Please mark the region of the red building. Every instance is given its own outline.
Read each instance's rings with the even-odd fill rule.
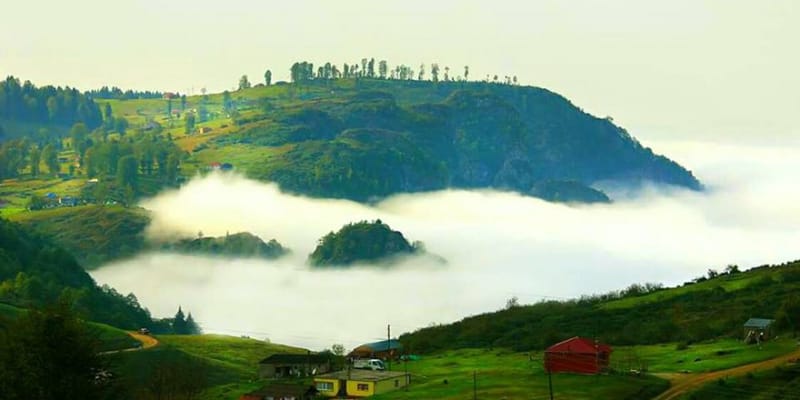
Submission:
[[[545,351],[545,370],[553,373],[564,372],[568,372],[586,374],[596,374],[607,369],[609,365],[610,355],[612,351],[611,347],[605,344],[597,343],[590,339],[578,337],[574,337],[553,345]]]

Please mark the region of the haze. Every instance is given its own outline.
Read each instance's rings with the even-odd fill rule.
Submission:
[[[278,260],[229,259],[149,254],[99,269],[92,276],[124,293],[133,292],[157,316],[171,316],[179,304],[192,311],[206,331],[252,336],[321,350],[339,342],[349,347],[385,336],[386,323],[398,334],[436,323],[447,323],[472,314],[500,309],[514,295],[524,304],[552,298],[565,298],[620,289],[632,283],[657,282],[674,285],[704,274],[710,268],[723,269],[728,264],[738,264],[743,268],[795,259],[800,236],[800,187],[800,159],[797,147],[748,147],[690,142],[659,142],[655,147],[692,169],[709,188],[704,194],[659,186],[611,193],[618,199],[613,205],[573,206],[549,203],[515,194],[486,191],[452,191],[394,196],[374,206],[335,200],[318,200],[282,194],[275,185],[251,181],[236,175],[215,175],[195,179],[178,191],[164,193],[142,204],[155,213],[149,235],[222,235],[246,229],[266,239],[275,238],[292,249],[294,254]],[[378,217],[413,240],[424,240],[429,251],[449,260],[444,266],[425,258],[411,258],[390,269],[363,266],[348,270],[316,271],[304,264],[318,238],[348,222]],[[603,184],[614,191],[614,183]]]
[[[471,66],[471,79],[482,79],[488,74],[517,75],[521,83],[542,86],[561,93],[597,116],[611,116],[634,135],[643,139],[687,138],[753,140],[775,144],[797,141],[796,111],[800,108],[800,54],[796,49],[800,30],[800,8],[795,0],[752,1],[677,0],[673,1],[463,1],[458,0],[385,2],[305,0],[273,2],[188,0],[154,1],[120,1],[80,0],[65,2],[30,0],[5,5],[0,32],[0,75],[13,74],[40,84],[70,85],[85,89],[113,86],[199,94],[203,86],[214,92],[233,88],[244,73],[257,83],[269,67],[277,79],[288,79],[289,66],[295,61],[350,63],[368,56],[414,67],[435,62],[453,67],[453,75],[462,74],[464,64]]]

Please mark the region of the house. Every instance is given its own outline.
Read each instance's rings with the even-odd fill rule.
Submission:
[[[231,171],[234,169],[233,164],[225,162],[227,163],[222,163],[220,167],[220,170],[225,171]]]
[[[239,397],[239,400],[311,400],[315,398],[318,392],[314,386],[297,385],[287,384],[272,384],[264,387],[260,389],[243,395]]]
[[[404,372],[394,371],[382,371],[362,370],[349,369],[349,370],[336,372],[317,376],[314,379],[315,386],[320,395],[328,397],[346,396],[351,397],[366,397],[399,389],[408,386],[410,382],[410,375]]]
[[[198,127],[197,131],[199,134],[203,134],[208,133],[212,131],[212,128],[210,127]]]
[[[759,343],[770,338],[772,333],[772,325],[775,320],[760,318],[749,318],[744,325],[744,340],[748,343]]]
[[[545,370],[549,372],[567,372],[585,374],[596,374],[608,369],[612,350],[610,346],[596,342],[590,339],[578,337],[574,337],[552,345],[546,350],[544,360],[545,366]]]
[[[348,354],[348,357],[353,358],[370,358],[393,359],[398,357],[402,351],[403,347],[399,340],[394,339],[364,344],[357,347]]]
[[[78,199],[72,196],[64,196],[59,199],[59,204],[62,206],[69,207],[73,207],[78,205]]]
[[[297,377],[326,373],[331,370],[331,359],[329,355],[323,354],[312,354],[274,354],[264,359],[259,362],[259,374],[261,378],[274,378]]]
[[[221,168],[221,163],[217,162],[213,162],[209,164],[209,169],[212,170],[220,170]]]

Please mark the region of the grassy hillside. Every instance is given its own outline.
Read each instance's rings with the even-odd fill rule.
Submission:
[[[258,362],[262,359],[276,353],[289,353],[304,354],[306,350],[294,347],[268,343],[256,340],[216,335],[201,335],[187,336],[164,335],[156,337],[162,343],[158,347],[144,351],[117,354],[112,356],[113,366],[112,370],[122,378],[117,392],[119,398],[156,398],[159,392],[165,392],[169,387],[180,393],[196,389],[203,390],[196,399],[230,399],[257,388],[263,383],[257,382]],[[158,383],[159,377],[169,376],[169,382]]]
[[[163,133],[192,155],[180,165],[184,177],[207,170],[212,162],[229,163],[252,178],[277,182],[286,190],[322,197],[340,197],[366,201],[394,193],[420,191],[452,187],[492,187],[515,190],[556,201],[603,201],[603,195],[588,188],[594,181],[612,179],[634,182],[644,179],[695,188],[701,185],[686,169],[644,147],[609,120],[588,115],[562,97],[545,89],[474,82],[429,82],[369,79],[340,79],[257,87],[228,93],[188,97],[185,108],[173,100],[171,116],[165,99],[108,100],[115,115],[131,121],[132,130],[143,129],[150,120],[159,124]],[[184,118],[187,113],[197,114],[195,128],[187,133]]]
[[[475,390],[478,399],[549,399],[548,377],[543,368],[541,354],[517,353],[501,349],[462,349],[432,354],[417,361],[393,364],[392,369],[398,371],[409,370],[412,383],[407,391],[400,390],[373,397],[377,400],[404,399],[471,399]],[[607,375],[593,376],[566,374],[555,374],[552,378],[555,399],[646,399],[666,389],[669,384],[665,380],[650,376]]]
[[[740,377],[722,379],[709,383],[703,387],[682,397],[681,400],[727,400],[731,399],[746,400],[769,399],[796,399],[800,390],[800,363],[796,363],[765,371],[760,371]]]
[[[551,301],[523,306],[513,306],[500,311],[470,317],[453,324],[429,327],[402,336],[401,340],[417,352],[470,347],[504,346],[521,350],[540,349],[572,336],[593,336],[615,345],[678,342],[691,343],[721,337],[739,338],[742,333],[742,324],[750,317],[776,318],[776,328],[791,332],[800,328],[800,298],[797,294],[800,289],[800,261],[781,265],[759,267],[746,272],[722,274],[712,279],[703,278],[701,282],[690,282],[679,288],[665,289],[652,286],[649,293],[642,285],[634,285],[621,292],[566,301]]]
[[[26,212],[13,215],[12,219],[51,237],[54,242],[70,251],[83,266],[90,269],[111,260],[133,256],[145,247],[144,229],[151,222],[148,213],[142,209],[111,206],[86,206],[58,208],[33,212]]]
[[[99,351],[109,351],[126,349],[135,347],[140,343],[129,336],[125,331],[106,324],[92,322],[88,322],[90,333],[99,343]],[[27,310],[6,304],[0,302],[0,328],[2,328],[5,321],[17,318]]]

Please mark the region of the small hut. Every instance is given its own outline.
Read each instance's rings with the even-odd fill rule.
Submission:
[[[774,319],[754,318],[749,318],[744,325],[744,341],[747,343],[758,343],[770,339],[772,335],[772,326],[774,322]]]

